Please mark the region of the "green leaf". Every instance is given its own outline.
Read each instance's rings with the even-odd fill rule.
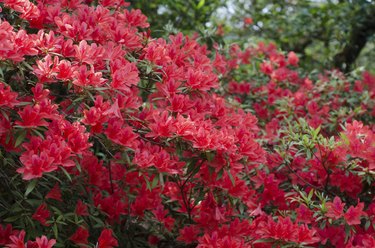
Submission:
[[[154,189],[157,185],[159,181],[159,178],[156,176],[155,176],[152,182],[151,188]]]
[[[227,172],[229,177],[231,181],[233,186],[235,186],[235,181],[233,176],[230,171],[230,169],[228,169]]]
[[[307,158],[310,159],[312,158],[312,154],[310,149],[307,149],[306,152]]]
[[[204,198],[206,193],[204,189],[201,188],[199,191],[199,193],[194,202],[194,206],[198,205]]]
[[[187,162],[187,168],[186,175],[188,175],[192,173],[193,173],[193,170],[194,172],[196,168],[196,164],[198,160],[195,158],[191,159],[191,160]]]
[[[44,139],[44,137],[42,133],[38,130],[36,129],[32,129],[32,132],[35,133],[35,134],[43,139]]]
[[[345,145],[349,145],[350,143],[349,139],[348,138],[345,133],[340,133],[340,136],[343,141]]]
[[[146,182],[146,188],[150,191],[152,191],[151,185],[149,180],[148,180],[146,176],[143,176]]]
[[[66,176],[71,183],[72,181],[71,175],[66,171],[66,169],[64,167],[60,167],[63,172]]]
[[[244,209],[245,211],[244,206],[245,205],[241,204],[239,206],[239,211],[242,216],[244,213]]]
[[[24,196],[25,194],[25,198],[27,196],[33,191],[37,184],[38,180],[35,179],[33,180],[29,183],[27,187]]]
[[[217,175],[217,176],[216,180],[220,180],[221,179],[223,175],[224,169],[222,169],[224,168],[220,169]]]
[[[196,7],[196,9],[199,9],[203,7],[205,3],[205,0],[200,0]]]
[[[260,243],[269,243],[274,241],[274,239],[270,238],[265,238],[263,239],[259,239],[253,242],[253,244]]]
[[[345,244],[347,242],[350,236],[351,228],[350,226],[346,224],[345,227],[345,235],[346,233],[345,238]]]
[[[206,157],[209,162],[212,162],[215,157],[215,152],[210,152],[208,151],[204,154],[206,154]]]
[[[58,239],[58,229],[57,224],[54,224],[52,228],[54,233],[55,238]]]
[[[97,223],[93,226],[96,227],[101,227],[105,226],[105,223],[99,218],[95,217],[91,215],[90,216],[89,218],[95,221]]]
[[[46,173],[45,176],[48,177],[52,178],[53,180],[59,182],[61,185],[63,183],[60,179],[52,174],[48,173]],[[48,181],[48,179],[45,180]]]
[[[313,138],[316,139],[321,129],[321,127],[320,125],[317,129],[313,130]]]
[[[367,231],[370,226],[371,222],[369,219],[368,219],[365,224],[365,230]]]
[[[20,131],[16,139],[15,143],[15,147],[18,147],[24,140],[26,136],[26,130],[22,129],[24,130]]]
[[[81,173],[82,171],[81,165],[80,165],[79,161],[75,160],[77,170]]]
[[[63,214],[57,207],[51,206],[50,206],[56,214],[61,215],[62,217]]]
[[[164,178],[162,173],[160,173],[159,176],[159,180],[162,187],[164,188]]]
[[[21,216],[22,215],[17,215],[15,216],[9,217],[5,219],[2,220],[5,222],[13,222],[20,218]]]
[[[310,202],[314,193],[314,189],[311,189],[308,195],[308,198],[309,202]]]

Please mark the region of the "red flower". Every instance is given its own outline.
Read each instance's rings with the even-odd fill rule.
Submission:
[[[89,215],[87,207],[81,200],[78,200],[75,210],[75,213],[79,216],[87,216]]]
[[[113,236],[113,231],[110,229],[104,229],[101,233],[101,234],[98,240],[98,248],[109,248],[118,247],[118,243],[116,239]]]
[[[295,53],[293,52],[289,52],[288,55],[288,64],[292,65],[293,66],[297,66],[299,61],[299,59]]]
[[[50,216],[50,212],[47,208],[47,206],[44,202],[42,205],[40,205],[32,216],[33,219],[38,221],[44,226],[48,226],[50,225],[46,223],[47,220]]]
[[[309,244],[317,243],[320,239],[314,235],[316,235],[316,231],[308,229],[306,225],[297,226],[299,225],[291,223],[290,217],[283,218],[279,216],[277,224],[270,216],[267,221],[267,222],[263,221],[259,224],[258,229],[256,233],[260,235],[261,238],[265,239],[269,239],[269,238],[286,242],[291,242]]]
[[[12,92],[10,87],[5,85],[4,83],[0,82],[0,107],[6,106],[11,108],[17,104],[19,102],[15,99],[17,99],[18,95],[16,92]]]
[[[8,243],[11,240],[9,239],[11,235],[14,235],[18,232],[12,229],[12,224],[7,224],[5,227],[1,225],[0,226],[0,245],[4,245]]]
[[[146,133],[146,137],[151,137],[155,138],[160,137],[171,137],[175,129],[174,127],[175,119],[171,116],[169,116],[168,111],[164,111],[162,112],[155,112],[153,115],[153,123],[150,124],[149,127],[151,130],[151,132],[147,134]]]
[[[313,212],[307,207],[303,204],[301,204],[297,210],[296,208],[297,218],[298,222],[302,222],[306,224],[310,224],[312,222],[313,218]]]
[[[46,236],[43,235],[43,236],[39,238],[39,237],[36,238],[36,242],[38,246],[38,248],[52,248],[56,242],[56,240],[54,239],[48,240]]]
[[[29,180],[42,177],[42,174],[47,172],[51,172],[57,169],[57,165],[53,164],[54,159],[50,157],[44,152],[43,152],[39,155],[30,153],[28,154],[23,154],[20,158],[21,161],[24,166],[24,167],[19,168],[18,167],[17,172],[23,174],[23,179],[25,180]]]
[[[185,226],[184,228],[180,229],[179,233],[180,233],[178,240],[182,241],[188,244],[196,241],[199,233],[200,233],[197,227],[195,226]]]
[[[111,86],[115,89],[127,91],[132,85],[136,85],[139,81],[139,73],[137,68],[135,64],[127,62],[126,60],[122,61],[123,60],[116,60],[116,62],[120,65],[114,65],[116,64],[112,63],[111,68],[113,72],[112,73],[112,79]],[[120,68],[115,68],[118,67]]]
[[[342,203],[340,198],[336,196],[331,204],[331,202],[329,202],[326,204],[328,211],[326,214],[327,217],[331,218],[336,220],[342,217],[343,215],[343,214],[345,203]]]
[[[364,203],[360,202],[362,203],[358,203],[356,207],[350,206],[350,207],[346,212],[344,216],[344,218],[349,225],[357,225],[361,224],[361,220],[360,222],[361,216],[367,216],[367,214],[363,211],[364,205]]]
[[[25,237],[25,233],[26,234],[24,230],[23,230],[17,235],[13,235],[9,237],[11,241],[11,243],[7,244],[6,248],[26,248],[24,241]]]
[[[33,128],[41,126],[48,126],[48,123],[43,119],[43,115],[40,113],[40,109],[28,105],[20,111],[19,112],[20,118],[21,116],[22,121],[16,121],[15,123],[20,126],[27,128]]]
[[[244,18],[244,20],[245,26],[253,24],[253,19],[251,17],[248,17]]]
[[[57,73],[56,78],[62,80],[71,80],[73,75],[73,72],[72,67],[70,62],[66,60],[61,60],[63,61],[60,61],[56,68]]]
[[[45,197],[47,199],[54,199],[58,201],[62,201],[61,194],[61,190],[58,183],[55,184],[55,185],[49,192]]]
[[[76,231],[70,238],[71,241],[78,245],[82,247],[86,247],[85,245],[89,244],[88,243],[89,231],[82,227],[79,227]]]
[[[74,70],[73,74],[73,78],[74,78],[72,82],[73,84],[81,87],[85,87],[89,86],[96,87],[103,85],[106,81],[103,77],[102,79],[102,73],[100,72],[95,72],[93,67],[91,66],[89,72],[86,65],[82,65],[76,70]]]
[[[124,15],[119,16],[121,17],[121,19],[123,18],[125,22],[134,27],[148,28],[149,27],[149,23],[147,23],[147,17],[144,15],[142,13],[139,9],[132,9],[130,12],[126,9],[125,8]]]

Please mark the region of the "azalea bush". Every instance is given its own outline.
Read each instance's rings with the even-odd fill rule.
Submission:
[[[375,247],[375,226],[374,179],[375,174],[374,93],[375,75],[358,71],[346,75],[336,70],[310,74],[298,69],[299,59],[294,52],[284,53],[271,44],[259,44],[242,49],[235,45],[225,48],[215,45],[210,49],[196,37],[188,37],[180,33],[165,39],[151,37],[147,17],[124,1],[55,1],[1,0],[0,45],[0,157],[1,186],[0,209],[0,245],[11,248],[32,247],[200,247]]]

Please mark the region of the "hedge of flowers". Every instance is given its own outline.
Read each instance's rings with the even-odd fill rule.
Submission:
[[[150,35],[147,17],[121,0],[87,0],[57,1],[1,0],[0,43],[0,245],[11,248],[92,247],[102,248],[119,247],[196,247],[200,248],[281,247],[375,247],[375,121],[375,77],[367,72],[355,72],[347,76],[335,70],[308,74],[298,69],[298,57],[294,52],[284,53],[271,44],[260,44],[244,49],[232,44],[227,50],[215,45],[211,51],[197,39],[178,34],[165,39],[153,39]]]

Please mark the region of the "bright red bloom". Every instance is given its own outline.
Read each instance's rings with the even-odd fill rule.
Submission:
[[[81,247],[86,247],[85,245],[89,244],[88,243],[89,231],[86,229],[80,226],[76,231],[69,239],[77,245],[79,245]]]
[[[102,77],[102,73],[100,72],[95,72],[94,68],[91,65],[90,70],[88,70],[86,65],[81,65],[78,69],[73,72],[73,79],[72,83],[75,85],[82,87],[88,87],[86,86],[97,87],[101,86],[107,81],[103,78]]]
[[[45,116],[43,116],[38,108],[28,105],[20,111],[19,112],[20,118],[21,116],[22,121],[16,121],[16,124],[23,127],[28,128],[33,128],[41,126],[48,126],[48,123],[42,118]]]
[[[292,65],[293,66],[297,66],[299,61],[299,59],[295,53],[293,52],[289,52],[288,55],[288,64]]]
[[[26,248],[24,241],[26,233],[23,229],[21,232],[16,235],[13,235],[9,237],[11,243],[7,244],[6,248]]]
[[[62,201],[62,199],[61,190],[58,183],[55,184],[55,185],[48,193],[45,197],[47,199],[54,199],[58,201]]]
[[[178,240],[182,241],[186,243],[192,243],[196,241],[199,233],[200,233],[196,226],[185,226],[184,228],[180,229],[179,234]]]
[[[86,204],[85,204],[80,200],[78,200],[77,203],[75,210],[75,213],[79,216],[88,216],[89,214],[88,209]]]
[[[17,99],[18,95],[16,92],[12,92],[10,87],[5,85],[4,83],[0,82],[0,107],[4,107],[4,106],[12,108],[13,107],[19,102],[15,99]]]
[[[13,230],[12,226],[11,224],[7,224],[5,227],[2,225],[0,225],[0,245],[4,245],[10,242],[10,236],[15,235],[17,231]]]
[[[118,242],[113,236],[113,231],[110,229],[104,229],[101,233],[99,238],[98,241],[98,248],[109,248],[118,247]]]
[[[273,71],[273,67],[271,63],[263,62],[260,66],[261,71],[265,74],[267,75],[271,75],[271,74]]]
[[[122,126],[124,125],[122,120],[117,119],[113,118],[108,122],[108,126],[105,132],[110,139],[114,142],[121,145],[135,149],[138,147],[138,139],[137,141],[138,136],[135,132],[134,134],[133,128],[129,126]]]
[[[248,17],[244,18],[244,22],[246,26],[247,25],[253,24],[253,19],[251,17]]]
[[[50,211],[48,209],[46,204],[44,203],[40,205],[32,216],[32,218],[38,221],[44,226],[48,226],[51,224],[46,223],[47,220],[50,216]]]
[[[256,233],[260,235],[261,238],[265,239],[269,239],[269,238],[286,242],[291,242],[309,244],[317,243],[320,239],[316,235],[316,231],[310,229],[305,225],[298,226],[298,225],[292,223],[289,217],[285,218],[279,217],[277,224],[270,216],[265,223],[265,221],[260,223],[256,231]]]
[[[367,216],[367,214],[363,211],[364,205],[365,204],[361,202],[359,203],[358,203],[356,207],[350,206],[348,210],[346,212],[344,216],[344,218],[349,225],[357,225],[361,224],[361,222],[360,220],[362,216]]]
[[[57,240],[53,239],[48,240],[46,236],[43,235],[43,236],[39,238],[40,237],[37,237],[35,242],[37,243],[38,247],[39,248],[51,248],[55,245],[56,241]]]
[[[19,28],[18,32],[14,32],[12,26],[6,21],[0,21],[0,60],[8,59],[16,62],[20,62],[24,60],[24,55],[34,55],[38,54],[38,50],[35,47],[35,43],[33,39],[27,34],[25,30]],[[21,2],[21,4],[24,2],[31,2],[27,1],[15,1],[13,4],[17,5]],[[6,1],[3,0],[2,2],[6,2],[6,4],[10,4],[14,0]],[[28,5],[30,6],[37,7],[34,5]]]
[[[56,70],[57,74],[56,75],[56,79],[63,80],[71,80],[73,75],[73,72],[72,67],[70,62],[66,60],[61,60],[57,66],[56,65]]]
[[[100,194],[97,194],[94,199],[94,202],[97,207],[100,208],[101,211],[105,212],[110,220],[117,220],[119,219],[121,215],[125,214],[125,208],[126,206],[122,199],[118,196],[114,195],[109,195],[111,196],[104,197]]]
[[[129,12],[126,8],[123,16],[120,16],[121,19],[124,18],[124,21],[130,25],[134,27],[148,28],[149,27],[149,23],[147,23],[147,17],[144,15],[142,13],[139,9],[133,9],[130,11]]]
[[[300,222],[307,224],[310,224],[314,218],[313,217],[313,212],[307,207],[303,204],[301,204],[297,210],[296,208],[297,216],[297,221]]]
[[[137,68],[135,64],[134,63],[130,63],[125,60],[117,60],[111,63],[112,76],[112,79],[111,86],[115,89],[127,91],[132,85],[137,85],[140,79],[139,78],[139,73]]]
[[[328,202],[326,203],[327,209],[328,210],[326,214],[324,214],[328,217],[336,220],[340,218],[344,215],[344,209],[345,203],[342,203],[341,199],[337,196],[336,196],[333,201],[334,202]]]
[[[54,159],[48,156],[47,153],[43,152],[40,155],[29,153],[28,154],[24,153],[20,158],[21,162],[25,166],[18,169],[17,168],[17,172],[23,174],[23,179],[25,180],[29,180],[42,177],[43,173],[51,172],[57,169],[57,165],[53,164]]]
[[[153,115],[153,122],[148,126],[151,130],[151,132],[147,134],[146,133],[146,137],[151,137],[155,138],[162,137],[171,137],[174,131],[174,125],[175,121],[173,117],[168,115],[168,111],[164,111],[160,113],[156,112]]]

